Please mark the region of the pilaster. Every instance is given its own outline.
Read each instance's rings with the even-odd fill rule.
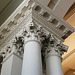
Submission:
[[[8,45],[7,45],[2,49],[0,53],[3,57],[2,67],[1,71],[1,75],[21,75],[22,65],[23,51],[24,51],[23,48],[23,42],[21,38],[21,37],[16,38],[18,37],[16,37],[10,41]]]

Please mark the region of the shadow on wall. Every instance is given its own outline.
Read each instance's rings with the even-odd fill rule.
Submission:
[[[7,0],[9,1],[5,0],[1,0],[0,3],[0,27],[2,24],[12,13],[20,4],[23,0]]]
[[[0,73],[1,73],[2,64],[1,64],[3,60],[3,56],[0,55]],[[0,74],[0,75],[1,75],[2,74]]]

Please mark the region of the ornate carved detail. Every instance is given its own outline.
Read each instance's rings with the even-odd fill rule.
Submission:
[[[10,54],[12,49],[11,50],[11,46],[7,46],[5,47],[0,51],[0,55],[2,55],[4,59]]]
[[[61,56],[65,53],[63,52],[67,52],[68,48],[68,46],[64,45],[60,40],[58,43],[57,41],[57,46],[56,46],[59,51],[60,49],[60,54]]]
[[[4,60],[9,57],[12,53],[15,53],[21,57],[23,56],[23,53],[24,53],[24,47],[23,46],[24,45],[23,37],[15,37],[14,40],[13,39],[8,43],[8,45],[5,46],[5,47],[0,50],[0,55],[3,56],[3,60]],[[15,49],[12,48],[15,47]],[[13,41],[13,42],[12,41]]]
[[[45,34],[41,37],[43,38],[42,45],[42,51],[41,49],[42,56],[43,70],[44,73],[46,73],[46,65],[45,58],[48,56],[52,55],[56,55],[60,57],[62,61],[62,57],[61,56],[65,53],[63,52],[67,52],[68,48],[69,47],[65,45],[55,37],[51,34]]]
[[[0,36],[0,40],[4,38],[4,37],[1,33]]]
[[[46,36],[46,34],[42,36],[44,39],[42,42],[43,45],[42,50],[45,54],[45,52],[49,53],[50,51],[50,47],[54,47],[54,42],[55,42],[52,34],[47,34]]]
[[[46,61],[45,63],[45,57],[47,52],[50,52],[49,45],[50,44],[49,41],[51,41],[51,44],[53,44],[52,41],[52,39],[50,40],[51,34],[46,34],[46,32],[43,36],[42,34],[42,40],[43,38],[42,43],[42,50],[41,51],[42,57],[43,69],[43,73],[47,74],[46,73],[46,63],[45,65]]]
[[[61,22],[61,20],[55,17],[52,13],[49,13],[49,11],[45,10],[41,5],[37,4],[34,7],[35,12],[37,12],[39,16],[41,15],[42,18],[44,18],[45,21],[52,26],[55,27],[55,30],[57,30],[59,33],[58,35],[60,35],[61,33],[64,34],[64,35],[61,36],[62,39],[64,40],[64,39],[66,39],[68,36],[72,34],[72,31],[66,25],[68,25],[65,22]],[[66,31],[65,30],[70,31],[70,33],[67,34],[67,36],[66,36]],[[65,25],[66,24],[66,25]]]
[[[15,37],[13,43],[13,44],[15,47],[15,53],[18,55],[23,56],[24,51],[24,47],[22,46],[24,46],[24,42],[23,37]]]
[[[48,29],[48,27],[52,28],[53,25],[53,28],[55,28],[55,30],[59,32],[58,35],[60,39],[62,39],[62,40],[64,39],[67,37],[74,31],[74,29],[70,28],[70,26],[67,25],[65,22],[61,21],[59,17],[56,16],[55,14],[52,14],[53,12],[52,11],[49,11],[42,5],[38,1],[35,1],[35,0],[28,0],[28,1],[24,1],[23,4],[17,9],[16,12],[13,13],[11,16],[11,17],[8,18],[8,20],[7,19],[5,23],[3,23],[3,25],[1,26],[1,29],[0,29],[2,31],[4,29],[4,26],[5,28],[8,28],[8,29],[5,29],[6,32],[5,32],[6,36],[3,35],[3,37],[2,36],[0,36],[0,39],[2,39],[2,40],[0,40],[1,42],[0,44],[3,42],[6,37],[8,37],[11,33],[14,32],[14,30],[16,31],[16,27],[17,29],[19,28],[19,29],[21,29],[21,27],[24,27],[24,25],[19,25],[22,24],[22,22],[25,20],[25,18],[27,18],[28,15],[31,13],[32,10],[32,16],[36,15],[36,12],[37,12],[37,15],[38,17],[42,17],[37,20],[40,20],[41,22],[42,23],[45,24],[44,21],[46,22],[47,25],[47,28],[49,31],[53,32],[53,34],[56,34],[54,33],[54,30],[50,30],[50,29]],[[67,33],[67,36],[66,36],[65,30],[64,29],[66,29],[69,30],[70,32]],[[59,23],[62,23],[63,26],[58,26],[58,27],[56,27]],[[45,20],[42,22],[42,20]],[[34,12],[35,14],[33,15]],[[42,20],[40,20],[41,18]],[[11,32],[9,32],[11,30]],[[19,31],[17,30],[17,32]],[[14,34],[12,34],[14,36]],[[61,34],[63,34],[62,36]],[[34,17],[37,18],[37,17]],[[42,15],[40,16],[40,15]],[[32,17],[32,18],[34,18]],[[17,27],[19,27],[17,28]],[[9,29],[11,29],[9,30]],[[2,34],[2,32],[1,33]],[[61,33],[59,34],[59,33]],[[17,12],[17,13],[16,12]],[[39,21],[38,21],[39,22]],[[45,26],[46,27],[46,26]],[[50,27],[51,26],[51,27]],[[57,29],[56,29],[57,28]],[[60,29],[60,30],[59,30]],[[8,32],[9,32],[9,33]],[[7,33],[8,33],[8,34]],[[62,37],[63,36],[63,37]],[[4,37],[4,38],[3,38]],[[4,44],[3,45],[4,45]]]
[[[13,21],[10,21],[8,25],[10,27],[14,25],[15,25],[17,24]]]
[[[6,33],[10,31],[10,29],[8,28],[4,28],[2,31],[2,33]]]
[[[28,3],[29,8],[32,8],[35,4],[34,0],[30,0]]]
[[[42,56],[49,55],[56,55],[61,56],[65,53],[63,52],[67,52],[68,48],[69,47],[65,45],[60,41],[58,41],[57,37],[55,40],[55,37],[51,34],[50,33],[48,37],[45,35],[44,39],[45,38],[43,41],[42,53],[43,52],[42,54],[45,54]]]
[[[42,38],[41,40],[41,37],[43,34],[44,33],[42,27],[40,26],[36,27],[34,24],[36,23],[30,22],[26,28],[24,29],[23,36],[25,36],[25,42],[33,40],[41,42]]]

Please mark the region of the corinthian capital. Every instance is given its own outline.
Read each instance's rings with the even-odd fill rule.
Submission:
[[[23,35],[25,39],[25,43],[32,40],[36,41],[41,42],[41,38],[44,32],[43,31],[42,27],[40,26],[35,25],[35,23],[34,22],[30,22],[25,28],[23,34]]]
[[[24,46],[23,48],[24,44],[23,37],[19,36],[20,37],[15,37],[13,41],[13,46],[15,47],[14,50],[15,48],[14,53],[16,53],[18,55],[22,56],[24,52]]]
[[[60,57],[65,53],[63,52],[67,52],[68,48],[69,47],[65,45],[59,40],[54,36],[52,35],[54,34],[49,34],[49,36],[44,35],[44,39],[42,44],[43,44],[42,48],[42,52],[43,56],[56,55]]]
[[[56,48],[57,46],[58,50],[60,50],[60,55],[63,55],[65,51],[66,53],[68,49],[68,46],[63,44],[60,40],[59,42],[58,40]]]

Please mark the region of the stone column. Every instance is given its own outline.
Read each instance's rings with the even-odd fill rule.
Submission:
[[[24,33],[25,37],[24,35],[25,40],[24,51],[23,63],[22,74],[23,75],[42,75],[42,66],[41,53],[41,44],[40,37],[41,31],[40,31],[36,28],[34,27],[36,26],[29,26],[27,27],[26,28],[26,29]],[[30,25],[32,25],[31,23]]]
[[[63,75],[63,72],[61,63],[62,57],[61,57],[64,52],[66,52],[68,47],[64,45],[60,42],[57,42],[57,39],[54,39],[52,35],[47,39],[49,41],[45,43],[48,45],[46,45],[47,47],[44,46],[46,50],[46,59],[45,57],[46,63],[46,71],[47,75]],[[46,41],[46,40],[45,39],[45,41]]]
[[[46,69],[47,75],[63,75],[63,72],[61,62],[61,57],[59,57],[59,56],[53,49],[53,52],[52,50],[50,54],[48,54],[48,56],[46,58]]]

